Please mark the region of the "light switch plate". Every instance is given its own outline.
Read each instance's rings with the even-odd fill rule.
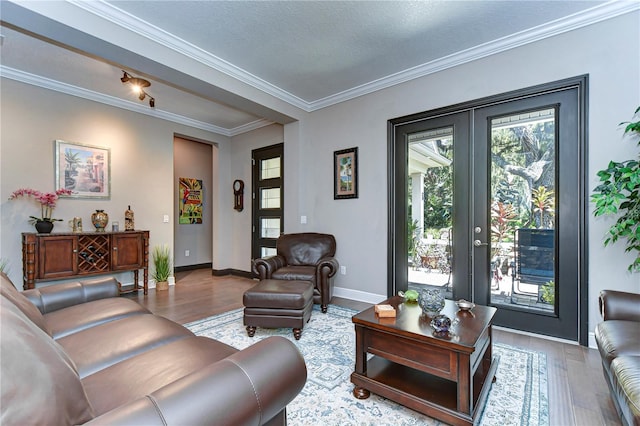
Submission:
[[[163,218],[163,222],[165,223],[169,223],[169,215],[164,215]]]

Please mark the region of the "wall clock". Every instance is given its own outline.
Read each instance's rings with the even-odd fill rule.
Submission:
[[[243,202],[244,186],[244,182],[241,180],[236,180],[233,182],[234,200],[234,209],[239,212],[243,210]]]

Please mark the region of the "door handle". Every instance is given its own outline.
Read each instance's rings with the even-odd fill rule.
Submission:
[[[479,240],[475,239],[473,243],[475,247],[486,246],[488,246],[488,243],[483,243]]]

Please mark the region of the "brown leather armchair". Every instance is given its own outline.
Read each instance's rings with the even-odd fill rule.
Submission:
[[[336,242],[333,235],[317,233],[294,233],[281,235],[278,239],[276,247],[278,255],[254,260],[253,265],[253,271],[260,279],[293,280],[310,281],[314,288],[314,303],[321,305],[321,311],[325,314],[333,294],[333,278],[339,267],[338,261],[334,258],[336,250]]]

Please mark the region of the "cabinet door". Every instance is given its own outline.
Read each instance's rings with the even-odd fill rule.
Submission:
[[[128,270],[142,268],[143,264],[143,243],[142,234],[138,233],[127,234],[128,233],[112,234],[112,270]]]
[[[78,245],[76,236],[49,236],[40,238],[39,239],[38,279],[42,279],[63,277],[77,274],[77,249]]]

